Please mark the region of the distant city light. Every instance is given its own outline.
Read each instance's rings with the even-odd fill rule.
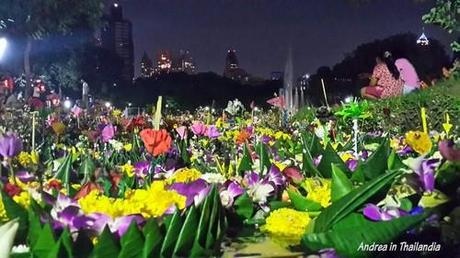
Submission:
[[[6,38],[0,38],[0,61],[3,57],[4,53],[5,53],[7,48],[8,42]]]
[[[132,103],[128,103],[128,106],[131,107],[132,105]]]
[[[118,3],[114,3],[114,7],[117,8],[118,8],[119,4],[118,6]]]
[[[70,109],[72,106],[72,101],[70,99],[66,99],[63,103],[65,109]]]

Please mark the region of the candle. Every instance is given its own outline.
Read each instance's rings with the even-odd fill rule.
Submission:
[[[330,108],[328,104],[327,96],[325,86],[324,80],[321,78],[322,87],[323,91],[323,95],[325,100],[326,105],[329,111]]]
[[[32,112],[32,151],[36,150],[35,149],[35,116],[36,112]]]
[[[426,110],[423,106],[421,109],[421,113],[422,123],[423,131],[426,133],[428,133],[427,122],[426,114]]]
[[[155,130],[159,130],[160,128],[161,115],[162,101],[162,96],[159,96],[157,101],[155,117],[154,118],[154,128]]]

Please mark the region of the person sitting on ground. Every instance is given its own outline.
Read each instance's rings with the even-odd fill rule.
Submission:
[[[401,78],[404,83],[403,90],[403,94],[405,95],[415,90],[421,89],[420,88],[420,80],[418,75],[414,67],[410,62],[410,61],[405,58],[400,58],[395,61],[395,66],[398,68],[400,75]]]
[[[361,89],[361,97],[369,99],[381,99],[391,97],[398,96],[402,94],[403,86],[404,84],[400,77],[399,69],[397,68],[390,52],[386,51],[382,57],[376,57],[376,65],[374,68],[373,73],[371,77],[370,85]]]

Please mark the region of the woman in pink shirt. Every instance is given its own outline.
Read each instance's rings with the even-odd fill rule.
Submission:
[[[395,65],[395,63],[392,58],[391,53],[387,51],[382,58],[378,57],[376,59],[376,65],[374,68],[373,73],[370,79],[371,79],[370,85],[361,89],[361,93],[362,97],[370,99],[381,99],[401,95],[403,90],[403,86],[404,84],[401,78],[399,71]]]
[[[420,88],[420,81],[417,73],[415,69],[411,63],[406,59],[404,58],[400,58],[395,61],[395,64],[399,71],[401,78],[402,79],[404,83],[403,94],[407,94],[415,90]]]

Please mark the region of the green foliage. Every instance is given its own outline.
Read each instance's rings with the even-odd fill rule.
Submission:
[[[386,173],[353,190],[342,198],[335,202],[323,211],[316,219],[314,227],[314,232],[317,233],[324,232],[328,230],[337,223],[344,218],[375,196],[384,189],[389,187],[396,177],[402,173],[395,170],[395,172]]]
[[[447,112],[450,116],[452,125],[460,125],[460,98],[454,95],[455,91],[460,92],[459,88],[452,85],[459,85],[460,82],[456,80],[451,80],[439,84],[429,89],[417,92],[404,96],[371,102],[370,106],[370,110],[372,117],[368,119],[360,126],[361,131],[373,132],[377,131],[388,132],[391,134],[403,134],[408,131],[413,130],[422,130],[421,113],[421,107],[426,107],[427,119],[429,130],[435,130],[439,132],[443,131],[442,123],[445,123],[445,115]],[[460,128],[454,126],[453,132],[458,133]],[[349,124],[340,124],[344,128],[349,128]]]
[[[318,233],[304,235],[302,242],[303,247],[311,251],[318,251],[325,248],[334,247],[337,253],[346,257],[355,257],[372,256],[373,252],[366,252],[359,249],[360,244],[371,244],[375,243],[382,244],[390,242],[409,229],[418,224],[426,218],[426,214],[414,216],[406,216],[389,221],[375,222],[367,220],[362,214],[352,213],[337,224],[329,231]]]
[[[447,1],[443,0],[437,0],[435,7],[432,8],[429,13],[423,16],[422,18],[425,23],[434,24],[439,26],[451,34],[460,32],[460,0],[451,0]],[[460,51],[460,44],[457,42],[453,42],[451,45],[454,51]]]

